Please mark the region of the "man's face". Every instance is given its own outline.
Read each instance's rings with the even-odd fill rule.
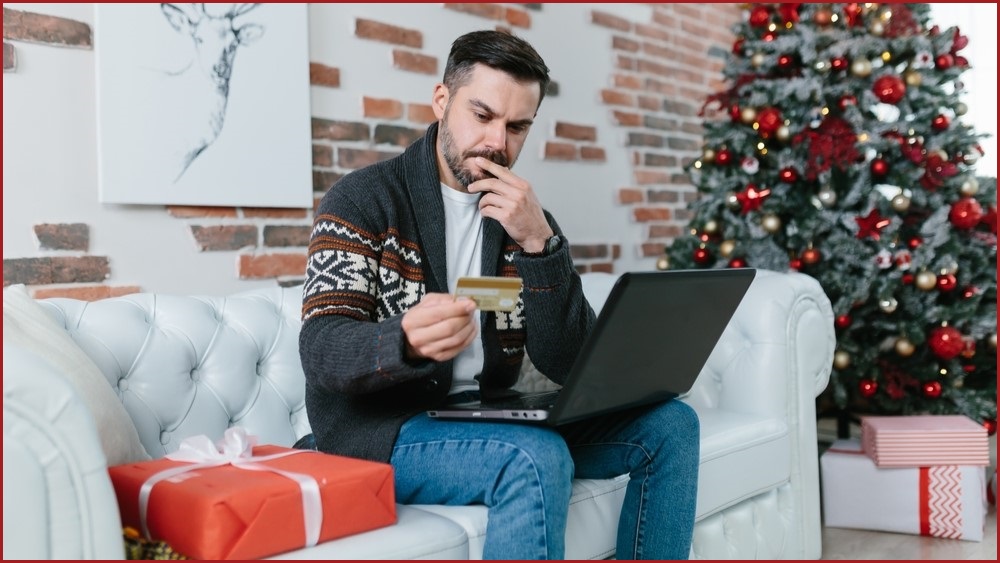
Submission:
[[[451,187],[465,191],[468,185],[489,175],[471,161],[479,155],[503,166],[511,167],[520,153],[535,115],[540,97],[540,85],[536,83],[520,83],[505,73],[477,64],[468,83],[451,93],[441,84],[435,89],[434,108],[441,122],[439,133],[439,168],[442,164],[447,168],[440,170],[442,181]]]

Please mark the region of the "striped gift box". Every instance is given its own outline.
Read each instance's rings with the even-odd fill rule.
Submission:
[[[987,509],[986,496],[986,467],[966,465],[918,467],[879,468],[863,451],[859,440],[838,440],[820,457],[823,513],[825,526],[893,532],[982,542]]]
[[[911,415],[907,416],[861,416],[861,441],[864,452],[880,467],[920,467],[946,465],[968,465],[985,466],[989,464],[989,446],[987,429],[964,415]]]

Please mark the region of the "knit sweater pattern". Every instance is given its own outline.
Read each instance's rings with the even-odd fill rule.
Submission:
[[[437,123],[402,154],[347,174],[328,191],[318,207],[312,230],[303,295],[300,355],[306,378],[306,409],[319,450],[387,463],[400,426],[413,415],[442,405],[451,386],[452,362],[413,361],[406,358],[401,316],[428,292],[448,292],[444,216],[435,150]],[[480,312],[480,334],[484,348],[484,369],[477,378],[484,393],[514,386],[527,350],[535,367],[560,384],[594,319],[566,247],[547,257],[526,257],[497,221],[483,218],[482,276],[521,277],[524,283],[520,299],[512,312]],[[546,217],[555,232],[560,232],[554,219],[546,211]]]

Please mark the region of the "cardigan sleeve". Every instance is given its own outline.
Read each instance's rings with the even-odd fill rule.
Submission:
[[[434,363],[427,361],[413,363],[405,358],[405,343],[401,323],[403,306],[395,314],[384,306],[384,284],[380,270],[381,264],[393,262],[391,255],[399,245],[393,238],[393,229],[380,224],[377,201],[368,201],[364,206],[355,202],[356,196],[375,193],[356,181],[353,186],[347,177],[323,198],[314,221],[307,261],[306,277],[303,289],[303,322],[299,338],[300,355],[306,378],[310,384],[329,391],[350,394],[363,394],[378,391],[428,375],[434,370]],[[417,280],[406,285],[410,290],[409,299],[419,301],[423,287]]]

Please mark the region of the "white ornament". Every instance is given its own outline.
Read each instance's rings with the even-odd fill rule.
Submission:
[[[759,169],[759,162],[756,158],[750,157],[744,157],[741,161],[741,168],[743,172],[749,175],[752,175],[757,173]]]
[[[881,269],[885,269],[890,268],[893,264],[893,259],[892,255],[887,249],[882,249],[876,254],[875,259],[876,265]]]

